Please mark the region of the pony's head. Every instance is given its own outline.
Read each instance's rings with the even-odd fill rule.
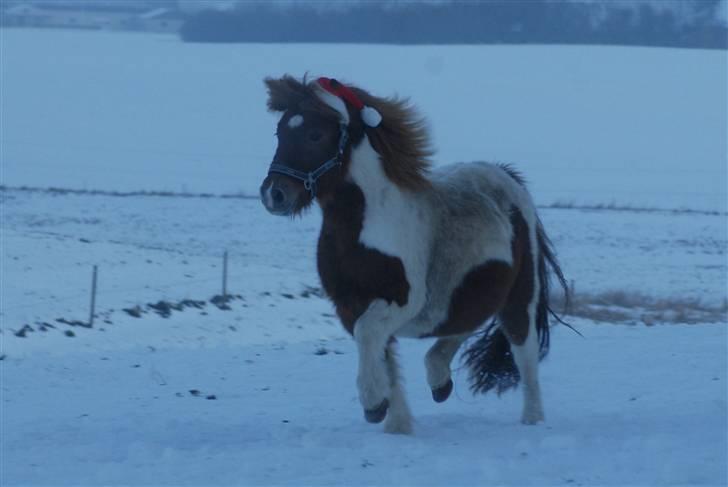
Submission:
[[[267,103],[269,110],[282,113],[276,132],[278,145],[268,173],[260,188],[261,200],[269,212],[278,215],[294,215],[309,207],[315,199],[323,200],[332,196],[337,188],[346,181],[351,159],[352,150],[366,139],[378,154],[386,174],[393,183],[410,190],[421,189],[429,184],[426,175],[431,153],[426,128],[408,104],[403,100],[377,98],[358,88],[345,85],[333,79],[321,78],[313,81],[299,80],[287,75],[279,79],[265,78],[269,97]]]

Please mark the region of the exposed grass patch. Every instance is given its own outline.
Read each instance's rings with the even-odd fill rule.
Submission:
[[[589,319],[601,322],[611,322],[640,323],[649,326],[661,323],[683,323],[687,324],[706,323],[728,323],[728,298],[724,298],[720,305],[708,304],[699,299],[690,297],[654,297],[635,292],[615,290],[597,293],[581,292],[570,296],[568,309],[566,315]],[[553,298],[554,309],[558,310],[564,307],[564,297],[556,294]]]
[[[685,208],[680,208],[670,209],[651,207],[643,207],[628,205],[620,205],[615,202],[594,204],[577,204],[572,201],[557,201],[547,205],[539,205],[538,208],[552,209],[606,211],[613,211],[639,213],[656,213],[679,214],[684,214],[688,215],[693,214],[715,216],[727,216],[728,212],[720,211],[700,210]]]

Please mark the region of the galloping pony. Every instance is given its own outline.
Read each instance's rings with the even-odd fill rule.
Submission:
[[[482,162],[464,163],[431,168],[429,138],[425,125],[405,99],[376,97],[363,90],[328,78],[300,81],[287,75],[279,79],[266,78],[269,110],[282,113],[277,129],[278,147],[259,193],[265,208],[274,215],[296,215],[316,202],[322,210],[323,220],[317,247],[317,267],[324,290],[333,303],[344,327],[354,338],[358,352],[358,394],[367,422],[378,423],[386,419],[385,432],[411,433],[412,421],[399,373],[395,337],[437,338],[425,357],[427,380],[435,402],[446,401],[452,390],[451,361],[465,340],[478,333],[464,354],[473,392],[504,391],[523,381],[524,403],[521,422],[532,425],[544,419],[537,367],[549,349],[549,315],[558,319],[549,306],[549,273],[555,274],[565,291],[566,283],[522,177],[509,166]]]

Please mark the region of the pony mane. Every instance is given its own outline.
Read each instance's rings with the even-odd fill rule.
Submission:
[[[426,123],[407,99],[397,97],[387,98],[376,97],[364,90],[353,86],[347,85],[365,105],[372,107],[378,111],[382,117],[380,125],[374,128],[366,126],[362,123],[359,115],[350,113],[350,127],[354,130],[363,130],[375,151],[380,155],[384,172],[391,181],[401,187],[415,191],[426,189],[432,186],[428,177],[433,152]],[[315,86],[316,81],[308,81],[305,75],[301,82],[288,74],[278,79],[269,77],[264,79],[269,95],[267,106],[270,111],[283,112],[287,110],[312,111],[325,117],[338,120],[340,116],[334,109],[321,100]]]
[[[279,112],[284,112],[288,110],[303,111],[311,111],[329,119],[338,120],[340,116],[334,109],[325,103],[319,98],[312,82],[308,82],[306,75],[301,82],[290,75],[285,75],[280,78],[265,77],[264,81],[269,95],[267,102],[268,111]]]
[[[434,152],[432,148],[426,121],[418,113],[409,100],[397,97],[387,98],[376,97],[359,88],[350,87],[365,105],[375,108],[382,116],[381,124],[374,128],[365,126],[365,131],[373,148],[380,156],[385,173],[390,180],[401,187],[416,191],[429,188],[431,184],[428,175],[431,164],[430,158]]]

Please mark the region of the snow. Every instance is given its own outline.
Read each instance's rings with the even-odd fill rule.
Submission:
[[[17,328],[26,322],[54,320],[47,307],[38,307],[38,299],[49,300],[54,313],[67,313],[66,318],[84,319],[87,307],[91,265],[99,264],[99,306],[118,309],[144,303],[153,299],[204,299],[220,292],[222,255],[226,249],[230,254],[230,289],[262,292],[283,286],[280,292],[297,292],[306,287],[320,286],[315,265],[315,245],[321,217],[317,209],[294,221],[270,216],[258,199],[84,196],[6,191],[2,194],[3,224],[3,282],[23,282],[23,286],[2,286],[3,328]],[[545,226],[558,251],[564,271],[579,293],[586,292],[598,295],[617,291],[654,298],[692,299],[718,309],[728,295],[726,289],[728,222],[723,215],[713,215],[541,208],[540,212]]]
[[[482,159],[516,163],[530,178],[537,202],[610,203],[638,206],[726,211],[726,156],[728,60],[725,51],[578,46],[431,46],[183,44],[174,36],[105,32],[41,31],[8,28],[0,31],[3,69],[0,75],[3,97],[3,184],[118,190],[164,190],[255,195],[274,150],[275,115],[266,115],[263,77],[284,75],[332,76],[358,84],[376,94],[409,96],[431,125],[439,163]]]
[[[543,221],[582,307],[568,318],[583,338],[561,325],[553,329],[551,355],[541,364],[546,423],[533,427],[520,425],[521,392],[473,397],[467,390],[467,370],[456,369],[454,395],[444,405],[432,402],[422,361],[430,341],[402,340],[400,346],[416,430],[410,437],[388,435],[364,421],[355,391],[356,350],[320,292],[314,257],[321,216],[317,209],[296,220],[269,216],[258,199],[205,196],[122,196],[0,189],[0,485],[663,485],[726,485],[728,221],[725,212],[725,53],[661,49],[512,46],[450,47],[185,45],[168,36],[0,29],[2,105],[1,184],[128,191],[163,190],[255,195],[274,150],[275,117],[266,114],[262,76],[289,72],[336,75],[381,93],[409,94],[431,121],[440,160],[495,159],[516,162],[529,179]],[[229,311],[209,301],[221,292],[222,254],[229,252]],[[92,265],[100,268],[95,326],[87,328]],[[188,299],[187,307],[162,318],[148,304],[175,304]],[[686,211],[637,211],[634,207],[690,208]]]
[[[543,364],[541,377],[548,422],[535,427],[520,425],[520,392],[474,398],[468,393],[463,370],[457,371],[455,394],[441,406],[431,400],[422,364],[426,343],[409,341],[402,346],[410,399],[417,421],[413,437],[390,436],[363,421],[354,386],[355,348],[349,339],[297,342],[285,329],[262,313],[248,315],[243,324],[234,321],[235,314],[150,320],[144,323],[146,346],[120,347],[117,342],[98,343],[93,336],[79,336],[75,346],[26,358],[9,357],[3,361],[3,485],[93,485],[108,484],[151,485],[493,485],[721,485],[725,484],[726,432],[725,401],[726,366],[724,325],[637,327],[575,323],[585,336],[581,338],[564,328],[556,330],[552,354]],[[249,343],[243,328],[257,323],[265,319],[271,334],[268,343]],[[306,309],[307,327],[330,329]],[[119,330],[133,324],[131,319],[114,323]],[[241,334],[229,330],[230,323],[240,326]],[[197,340],[202,334],[218,343]],[[321,345],[329,352],[315,355]]]

